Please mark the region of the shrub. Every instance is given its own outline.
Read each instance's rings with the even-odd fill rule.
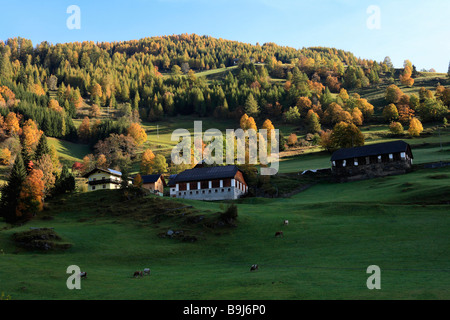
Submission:
[[[235,220],[237,218],[238,214],[238,209],[236,205],[234,204],[230,204],[222,214],[221,212],[220,219],[227,222],[231,222]]]
[[[402,124],[399,122],[392,122],[389,127],[390,132],[393,134],[398,135],[403,134],[404,129],[403,128]]]

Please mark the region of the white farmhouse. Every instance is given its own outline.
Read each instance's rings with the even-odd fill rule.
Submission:
[[[95,168],[82,176],[88,179],[88,191],[91,191],[107,189],[119,189],[122,182],[122,173],[118,171],[110,169]],[[129,178],[127,183],[131,184],[132,182],[131,178]]]

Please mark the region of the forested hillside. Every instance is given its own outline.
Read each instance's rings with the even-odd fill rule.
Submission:
[[[446,126],[450,101],[450,88],[445,87],[447,80],[441,75],[431,87],[410,61],[405,60],[404,69],[395,69],[389,57],[380,62],[355,57],[352,53],[332,48],[310,48],[296,49],[269,43],[255,45],[204,36],[183,34],[119,42],[51,44],[45,41],[34,46],[28,39],[12,38],[0,44],[0,164],[7,167],[1,177],[11,183],[11,172],[16,172],[22,184],[35,168],[43,172],[47,190],[40,192],[40,197],[53,194],[55,181],[69,179],[67,170],[62,170],[56,149],[64,140],[83,145],[83,154],[77,157],[84,162],[77,167],[84,172],[96,166],[143,173],[176,173],[187,167],[167,164],[167,149],[174,145],[165,141],[167,147],[149,141],[148,130],[152,123],[172,131],[180,126],[180,116],[213,120],[228,121],[229,128],[255,129],[260,128],[271,130],[283,126],[284,135],[280,136],[280,149],[311,147],[318,147],[330,151],[343,147],[364,145],[366,136],[361,132],[361,126],[369,124],[387,124],[392,135],[399,138],[406,133],[410,136],[419,136],[424,129],[422,123],[438,122]],[[47,145],[46,137],[57,138],[50,149]],[[19,197],[20,188],[11,193],[12,198]],[[417,90],[413,87],[416,80],[424,86]]]
[[[82,105],[82,99],[88,99],[98,107],[117,107],[122,103],[129,103],[132,111],[138,111],[141,120],[156,121],[162,117],[178,114],[197,114],[201,116],[212,115],[216,112],[231,117],[240,117],[250,94],[256,99],[261,115],[279,114],[297,103],[299,96],[309,97],[317,106],[326,86],[333,92],[339,92],[340,88],[366,87],[379,81],[379,73],[391,71],[391,66],[360,59],[345,51],[327,48],[313,48],[298,50],[273,44],[253,45],[194,35],[149,38],[136,41],[101,43],[86,42],[51,45],[45,41],[33,47],[31,41],[20,38],[9,39],[0,45],[1,56],[0,67],[1,82],[13,91],[20,102],[15,105],[18,111],[38,121],[48,136],[75,138],[70,118],[77,117],[77,111]],[[197,78],[194,72],[233,66],[239,64],[241,72],[227,73],[223,81],[206,82],[204,78]],[[53,116],[56,121],[48,121],[53,124],[65,122],[66,130],[52,130],[51,125],[44,123]],[[271,78],[288,80],[280,84],[270,82]],[[55,99],[59,104],[48,109],[50,99]],[[43,108],[36,112],[36,107]]]

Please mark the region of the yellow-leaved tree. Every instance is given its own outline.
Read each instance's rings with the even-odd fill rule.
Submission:
[[[144,129],[137,123],[132,123],[128,129],[128,134],[135,140],[138,145],[142,145],[143,143],[147,141],[147,135]]]
[[[421,122],[416,118],[412,118],[409,125],[408,133],[412,136],[420,136],[421,132],[423,131],[423,127]]]
[[[146,149],[142,155],[141,161],[140,172],[144,174],[151,174],[153,171],[153,167],[155,156],[153,152],[149,149]]]

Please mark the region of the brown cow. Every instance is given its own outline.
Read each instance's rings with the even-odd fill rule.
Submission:
[[[135,271],[133,277],[137,278],[138,277],[143,277],[143,272],[141,271]]]
[[[275,233],[275,237],[283,237],[283,232],[282,231],[278,231]]]

